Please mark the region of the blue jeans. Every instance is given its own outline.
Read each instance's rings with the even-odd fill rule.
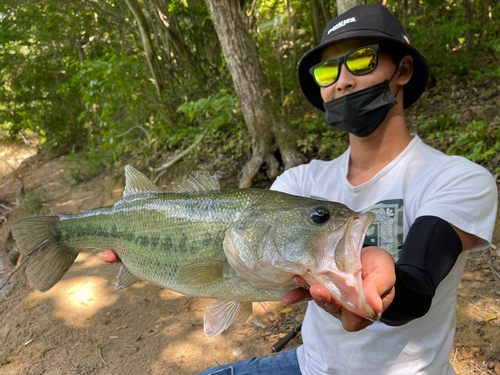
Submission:
[[[282,352],[276,356],[262,358],[254,357],[243,361],[231,363],[226,365],[222,365],[203,371],[197,375],[301,375],[296,353],[296,349],[286,351]]]

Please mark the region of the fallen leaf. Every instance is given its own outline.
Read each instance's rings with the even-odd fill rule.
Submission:
[[[493,312],[489,312],[489,314],[488,312],[484,318],[484,321],[489,321],[497,319],[497,314]]]
[[[254,318],[252,321],[252,323],[258,327],[263,329],[267,327],[266,326],[262,321],[262,320],[258,318]]]

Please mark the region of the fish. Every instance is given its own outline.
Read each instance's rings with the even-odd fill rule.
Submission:
[[[375,321],[380,317],[366,302],[362,284],[360,253],[367,230],[376,217],[372,212],[357,213],[340,203],[318,200],[265,189],[221,189],[217,178],[207,172],[194,174],[181,184],[163,192],[143,174],[131,166],[125,166],[126,183],[123,196],[116,204],[69,215],[38,215],[19,219],[13,224],[12,233],[20,252],[29,259],[26,268],[27,278],[35,288],[42,292],[50,290],[65,274],[83,249],[90,248],[115,251],[122,263],[114,290],[124,289],[144,279],[157,286],[186,295],[217,300],[207,306],[203,319],[205,336],[214,338],[234,323],[241,324],[252,314],[252,302],[279,301],[288,292],[297,287],[292,278],[298,274],[310,285],[323,285],[337,302],[357,315]]]

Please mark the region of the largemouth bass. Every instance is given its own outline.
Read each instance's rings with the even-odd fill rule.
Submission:
[[[322,284],[341,305],[360,316],[375,320],[379,317],[366,302],[362,284],[360,254],[367,228],[375,218],[374,213],[357,213],[342,204],[294,196],[279,192],[260,189],[220,189],[217,179],[208,174],[192,176],[170,192],[163,192],[144,175],[130,166],[125,166],[126,184],[123,197],[116,204],[71,215],[51,215],[22,218],[14,223],[12,232],[21,253],[30,257],[26,270],[30,282],[40,291],[46,292],[60,280],[83,248],[113,249],[121,259],[122,263],[115,289],[123,289],[141,280],[190,296],[213,298],[219,300],[207,307],[204,316],[204,330],[207,337],[214,337],[229,327],[234,320],[244,322],[252,312],[252,302],[281,300],[284,294],[296,287],[292,279],[294,275],[301,275],[309,285]]]

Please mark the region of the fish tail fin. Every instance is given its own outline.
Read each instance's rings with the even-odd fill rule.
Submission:
[[[52,215],[44,216],[40,215],[19,219],[13,224],[12,231],[13,236],[17,243],[20,252],[24,255],[30,257],[26,270],[29,281],[41,292],[45,292],[52,288],[64,275],[73,263],[78,255],[80,249],[74,249],[63,246],[57,240],[58,227],[60,219],[60,215]]]

